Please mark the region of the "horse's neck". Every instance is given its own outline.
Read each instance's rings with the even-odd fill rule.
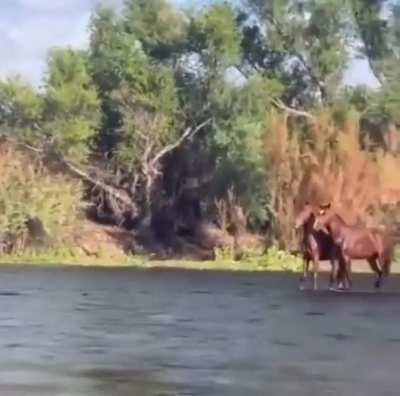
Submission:
[[[335,215],[329,226],[331,230],[332,236],[335,240],[344,237],[349,229],[350,229],[350,226],[344,222],[344,221],[339,215]]]
[[[314,232],[314,228],[315,216],[313,215],[311,215],[309,219],[306,222],[303,227],[304,232],[303,234],[305,238]]]

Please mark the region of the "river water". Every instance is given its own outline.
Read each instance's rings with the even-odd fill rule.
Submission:
[[[292,396],[333,395],[337,396],[400,395],[400,277],[392,275],[382,292],[373,292],[371,275],[354,275],[354,292],[348,293],[298,291],[297,276],[284,274],[256,274],[170,270],[105,269],[97,268],[37,268],[16,266],[0,268],[0,395],[87,396],[119,395],[124,396],[185,396],[194,395],[237,396],[263,395]]]

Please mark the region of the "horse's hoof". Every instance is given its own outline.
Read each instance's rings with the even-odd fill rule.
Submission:
[[[330,287],[329,285],[329,291],[334,291],[337,289],[335,287],[331,285]]]
[[[301,284],[299,286],[299,290],[302,291],[306,290],[305,289],[305,286]]]
[[[348,290],[348,286],[347,288],[343,283],[341,284],[340,284],[336,287],[336,291],[343,292],[344,292]]]

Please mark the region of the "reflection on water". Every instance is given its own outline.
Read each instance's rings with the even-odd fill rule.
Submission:
[[[1,369],[2,376],[4,376],[8,379],[1,381],[1,394],[16,395],[67,395],[71,396],[96,395],[130,395],[157,395],[161,396],[174,395],[189,395],[175,386],[162,382],[158,381],[156,373],[135,371],[133,370],[91,369],[74,370],[69,367],[30,366],[21,364],[15,367],[5,367]]]
[[[354,284],[369,292],[347,294],[341,293],[297,291],[297,277],[280,274],[238,274],[176,271],[142,271],[125,269],[33,268],[0,268],[0,395],[88,396],[119,395],[151,396],[227,395],[231,396],[256,395],[365,395],[374,394],[397,395],[398,378],[400,305],[398,301],[399,279],[392,277],[384,293],[370,293],[371,277],[359,277]]]

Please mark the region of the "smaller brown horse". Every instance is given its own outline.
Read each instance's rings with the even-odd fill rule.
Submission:
[[[295,223],[295,230],[303,228],[303,234],[301,244],[301,250],[303,257],[303,274],[300,280],[300,288],[304,289],[304,282],[308,279],[310,261],[313,261],[313,286],[315,291],[318,287],[319,260],[329,260],[331,264],[330,281],[329,288],[334,289],[334,283],[336,278],[338,288],[342,288],[342,282],[344,277],[349,280],[346,270],[344,261],[337,246],[336,247],[330,234],[322,230],[318,230],[314,229],[314,225],[316,218],[315,211],[311,204],[307,202],[296,218]],[[339,268],[336,265],[336,260],[338,260]],[[320,209],[324,209],[324,206],[320,206]]]
[[[375,287],[380,288],[382,281],[382,277],[389,275],[394,247],[394,243],[388,235],[379,229],[348,225],[330,206],[322,209],[315,219],[314,230],[319,231],[324,230],[329,233],[332,238],[334,243],[339,247],[344,260],[347,274],[350,276],[350,267],[351,259],[366,259],[370,265],[371,269],[376,273]]]

